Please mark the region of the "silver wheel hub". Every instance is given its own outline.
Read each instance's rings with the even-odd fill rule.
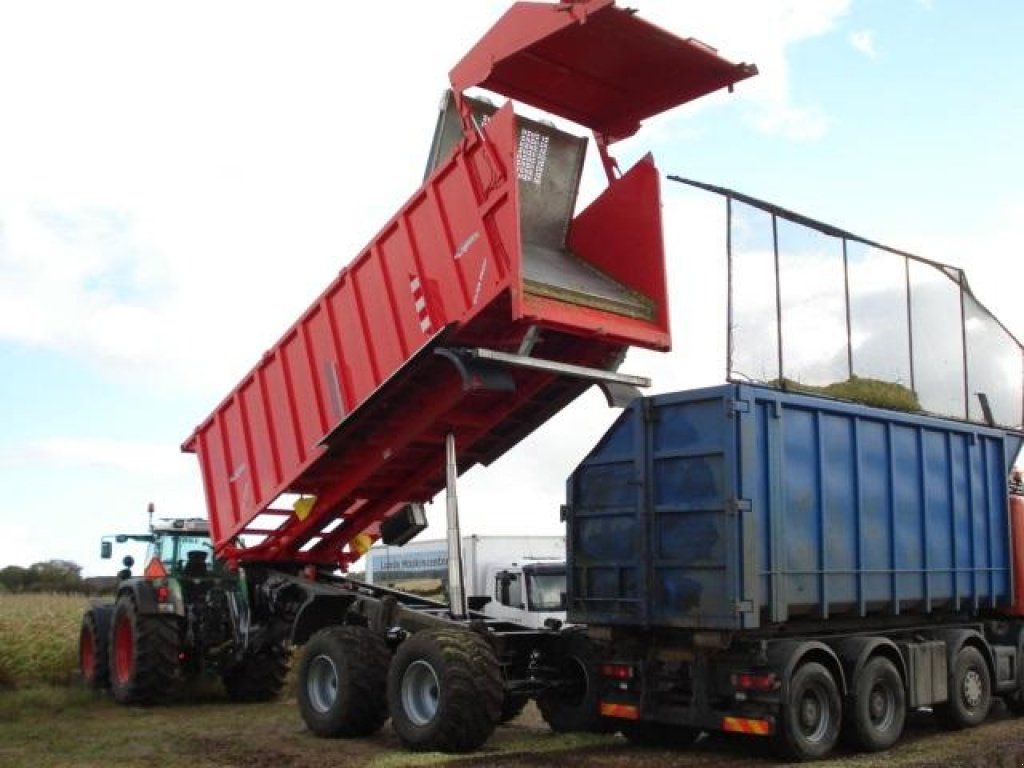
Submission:
[[[962,691],[964,703],[971,708],[976,707],[981,703],[984,693],[984,685],[980,675],[975,669],[969,669],[965,675],[963,680]]]
[[[325,713],[329,711],[336,701],[338,696],[338,676],[337,669],[332,659],[324,654],[313,659],[310,664],[307,679],[307,693],[312,706],[318,713]]]
[[[440,704],[440,684],[434,668],[424,660],[416,660],[407,667],[402,678],[400,692],[403,710],[410,721],[417,726],[427,725],[435,718]]]

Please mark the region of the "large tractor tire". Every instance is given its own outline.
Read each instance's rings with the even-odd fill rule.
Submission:
[[[148,704],[164,700],[170,695],[180,676],[178,659],[180,630],[178,617],[140,614],[133,597],[126,593],[118,599],[114,607],[110,630],[109,650],[111,691],[115,700],[122,704]]]
[[[297,693],[301,716],[309,729],[318,736],[350,738],[370,736],[380,729],[388,717],[385,687],[390,654],[382,636],[361,626],[338,626],[321,629],[307,642],[298,671]]]
[[[538,697],[537,702],[542,717],[553,731],[561,733],[577,732],[610,733],[617,729],[616,721],[601,716],[599,709],[597,678],[597,649],[583,632],[569,630],[561,639],[556,663],[562,683],[559,687],[545,692]]]
[[[414,751],[468,752],[478,748],[490,737],[502,713],[504,694],[500,668],[493,650],[484,638],[474,632],[456,629],[422,630],[399,645],[391,664],[387,683],[388,703],[393,727],[405,747]]]
[[[247,654],[240,663],[222,676],[222,681],[229,698],[238,702],[258,702],[273,700],[283,688],[291,657],[291,650],[285,644],[276,644],[266,648]]]
[[[92,606],[82,617],[79,641],[79,669],[82,680],[86,687],[95,690],[105,689],[110,687],[109,641],[111,616],[113,609],[113,604]]]

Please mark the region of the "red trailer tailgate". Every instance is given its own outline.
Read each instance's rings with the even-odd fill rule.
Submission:
[[[680,38],[640,18],[633,10],[616,7],[613,0],[581,0],[558,3],[516,2],[450,72],[450,81],[457,92],[477,85],[575,122],[611,138],[624,138],[636,132],[642,120],[757,74],[754,66],[729,62],[698,40]]]

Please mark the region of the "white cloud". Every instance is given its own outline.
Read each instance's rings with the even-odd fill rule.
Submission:
[[[848,39],[851,45],[858,51],[867,57],[872,59],[877,57],[877,51],[875,45],[873,30],[858,30],[850,34]]]
[[[71,1],[5,5],[0,12],[0,102],[5,106],[0,145],[0,338],[72,351],[105,367],[218,394],[235,382],[417,186],[446,72],[507,4],[499,0],[444,3],[456,24],[437,24],[438,4],[403,4],[399,24],[388,6],[314,2],[298,10],[265,3],[209,5],[187,2],[166,8],[122,1],[87,8]],[[644,15],[664,27],[712,41],[738,59],[758,61],[763,71],[741,93],[756,104],[756,128],[802,141],[825,133],[829,119],[812,107],[792,104],[785,53],[793,43],[830,31],[849,1],[764,3],[742,0],[689,8],[664,0],[645,4]],[[352,44],[337,45],[340,29]]]

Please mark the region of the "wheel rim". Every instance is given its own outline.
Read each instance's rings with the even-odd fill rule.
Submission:
[[[125,615],[120,617],[117,623],[114,635],[114,671],[117,682],[122,685],[129,682],[133,673],[134,653],[133,643],[134,637],[134,630],[130,616]]]
[[[985,686],[981,676],[976,669],[971,668],[965,673],[962,684],[962,697],[965,704],[970,708],[977,708],[981,704],[984,697]]]
[[[320,655],[313,659],[310,665],[307,680],[307,690],[310,701],[314,709],[321,713],[327,713],[337,700],[338,690],[338,676],[337,669],[332,659],[324,655]]]
[[[823,741],[830,727],[830,713],[828,695],[825,690],[817,686],[812,686],[805,689],[800,697],[798,719],[801,735],[808,743],[817,743]]]
[[[80,670],[83,676],[88,679],[92,678],[94,673],[96,661],[95,654],[95,644],[92,632],[88,629],[84,629],[80,638],[80,647],[79,651],[80,661]]]
[[[437,713],[440,701],[440,685],[436,672],[430,664],[422,660],[417,660],[408,666],[403,674],[401,686],[401,698],[404,711],[411,722],[419,727],[425,725],[433,720]]]
[[[868,717],[873,728],[878,731],[887,731],[892,727],[895,720],[896,708],[896,696],[890,687],[882,683],[876,683],[871,689],[868,699]]]

